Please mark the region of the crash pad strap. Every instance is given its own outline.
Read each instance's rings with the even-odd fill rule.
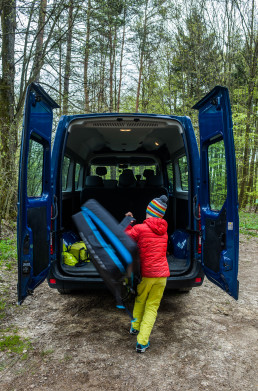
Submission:
[[[133,260],[132,261],[132,256],[128,250],[125,247],[114,233],[98,218],[90,209],[84,206],[81,208],[83,212],[87,214],[108,238],[115,247],[122,257],[127,264],[131,264]]]
[[[83,209],[83,212],[82,212],[85,219],[92,231],[92,232],[101,245],[105,250],[119,269],[121,273],[125,273],[125,270],[122,264],[116,255],[110,248],[102,236],[93,222],[90,217]]]

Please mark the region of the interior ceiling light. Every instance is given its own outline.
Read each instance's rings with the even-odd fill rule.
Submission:
[[[130,132],[132,130],[130,129],[120,129],[121,132]]]
[[[155,145],[158,146],[160,145],[159,142],[155,141]]]

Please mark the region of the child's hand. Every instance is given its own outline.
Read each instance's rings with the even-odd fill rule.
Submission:
[[[133,217],[133,216],[132,212],[128,212],[124,215],[127,216]]]

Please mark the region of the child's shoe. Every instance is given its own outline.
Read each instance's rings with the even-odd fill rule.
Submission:
[[[148,347],[149,349],[150,343],[149,341],[146,345],[139,344],[137,341],[136,348],[136,352],[140,353],[144,353],[145,352]]]
[[[134,329],[131,324],[130,333],[130,334],[134,335],[138,335],[139,331],[139,330]]]

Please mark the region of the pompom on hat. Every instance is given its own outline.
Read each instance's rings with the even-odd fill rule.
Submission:
[[[164,195],[161,196],[161,197],[153,199],[148,205],[146,211],[147,214],[153,217],[163,218],[164,215],[166,211],[167,207],[168,198]]]

